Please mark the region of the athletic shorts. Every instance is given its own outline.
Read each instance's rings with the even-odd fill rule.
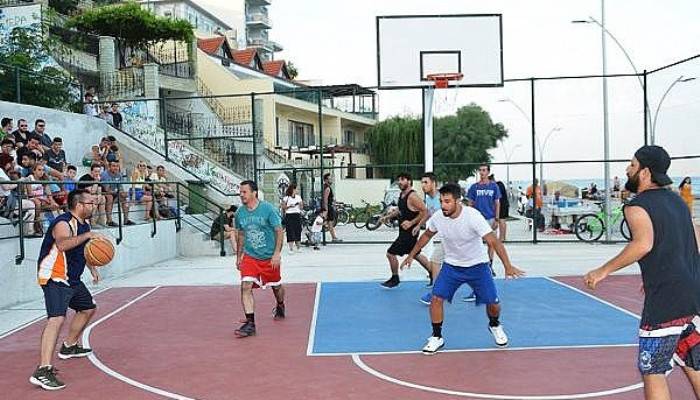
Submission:
[[[145,194],[144,189],[140,188],[130,188],[129,191],[129,197],[133,199],[137,202],[140,202],[144,195]]]
[[[253,288],[265,288],[268,286],[276,286],[281,285],[281,267],[276,269],[272,269],[271,259],[261,260],[254,258],[244,254],[240,266],[241,282],[254,282]]]
[[[55,317],[65,316],[69,307],[77,312],[97,308],[92,296],[86,287],[81,281],[79,284],[70,285],[60,282],[49,280],[46,284],[41,286],[44,293],[45,304],[48,318]]]
[[[444,248],[442,243],[440,242],[433,242],[433,251],[431,255],[430,260],[431,263],[442,264],[444,260]]]
[[[639,344],[638,367],[642,375],[663,374],[673,369],[674,362],[679,365],[690,368],[696,371],[700,371],[700,323],[700,316],[695,316],[675,320],[668,323],[652,326],[644,326],[639,329]]]
[[[399,234],[397,238],[391,245],[387,251],[387,253],[397,256],[403,256],[409,254],[417,243],[418,236],[414,236],[409,232],[400,230]]]
[[[504,220],[508,218],[509,216],[509,205],[505,204],[502,204],[499,210],[499,218]]]
[[[434,284],[432,291],[433,295],[449,302],[451,302],[456,291],[464,284],[469,285],[476,296],[476,304],[499,304],[499,300],[489,264],[490,263],[484,263],[469,267],[457,267],[447,263],[443,262],[441,270]]]

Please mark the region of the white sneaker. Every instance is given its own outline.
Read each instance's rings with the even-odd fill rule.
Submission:
[[[508,337],[505,332],[503,328],[502,324],[499,325],[495,327],[493,327],[489,326],[489,330],[493,336],[496,344],[500,347],[506,347],[508,344]]]
[[[428,355],[433,355],[437,353],[444,345],[444,339],[441,337],[436,337],[432,336],[428,339],[427,343],[422,350],[423,354]]]

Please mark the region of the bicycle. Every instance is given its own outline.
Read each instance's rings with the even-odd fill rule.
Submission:
[[[574,223],[574,231],[577,238],[582,241],[589,242],[598,241],[606,230],[605,222],[605,211],[602,202],[594,202],[600,208],[600,212],[585,214],[577,218]],[[620,206],[613,208],[610,215],[610,222],[611,226],[617,226],[619,223],[619,231],[628,242],[631,238],[631,233],[623,212],[624,204]]]
[[[391,228],[398,227],[398,218],[393,218],[390,220],[386,220],[382,222],[382,218],[388,215],[397,205],[393,202],[388,204],[381,201],[382,209],[379,213],[372,215],[369,219],[366,224],[366,228],[371,231],[373,231],[377,229],[383,224]]]
[[[351,204],[347,204],[340,202],[335,202],[336,212],[336,216],[335,225],[345,225],[351,222],[351,216],[354,210],[353,206]]]
[[[359,209],[355,209],[355,213],[354,215],[353,222],[354,226],[358,229],[362,229],[366,227],[367,223],[372,215],[372,207],[369,203],[362,199],[360,203],[364,204],[364,208]]]

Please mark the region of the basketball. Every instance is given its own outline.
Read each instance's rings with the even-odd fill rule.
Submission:
[[[89,240],[84,249],[85,260],[88,265],[99,267],[106,265],[113,259],[115,253],[115,249],[113,245],[109,240],[101,238],[94,238]]]

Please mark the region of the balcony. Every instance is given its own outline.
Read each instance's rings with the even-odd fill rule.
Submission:
[[[248,46],[252,47],[261,48],[267,50],[271,52],[278,52],[283,50],[283,47],[279,44],[271,40],[267,39],[263,37],[249,37],[247,41]]]
[[[252,13],[247,15],[246,16],[246,24],[250,27],[255,27],[271,29],[272,27],[269,16],[267,14],[259,13]]]
[[[246,3],[251,6],[269,6],[271,5],[271,1],[269,0],[246,0]]]

